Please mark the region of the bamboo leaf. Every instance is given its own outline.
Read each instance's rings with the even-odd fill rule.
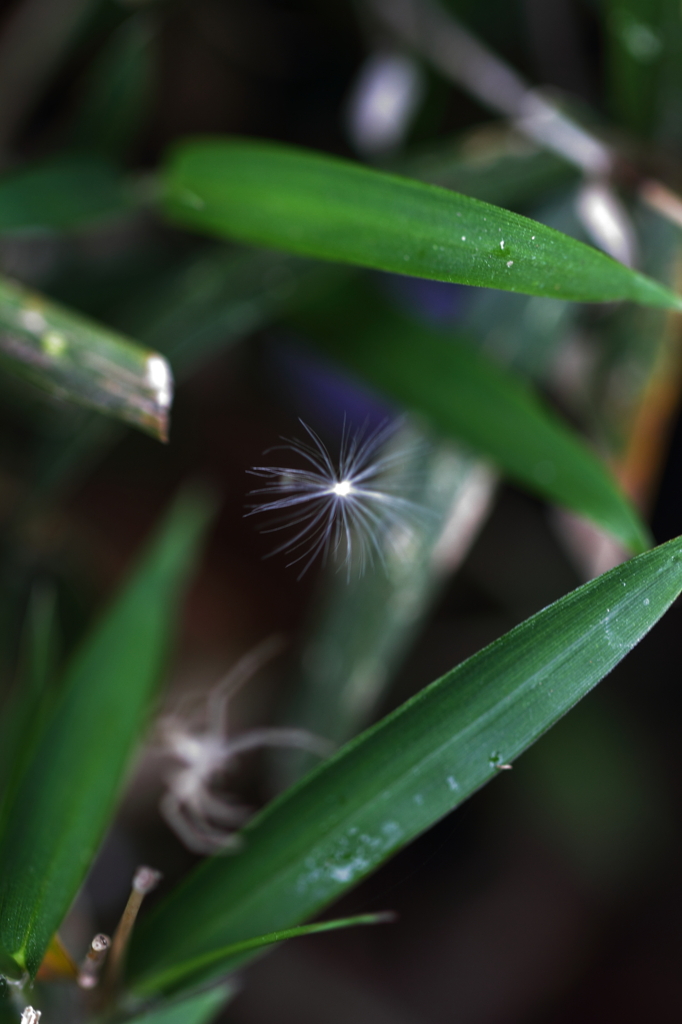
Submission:
[[[636,645],[682,591],[682,537],[622,565],[560,599],[439,679],[351,743],[259,814],[244,830],[244,850],[232,857],[207,860],[144,921],[134,941],[130,964],[132,986],[147,989],[163,971],[249,937],[288,928],[318,912],[497,775],[501,765],[511,762],[598,683]],[[221,964],[223,971],[245,956]]]
[[[634,300],[645,304],[682,310],[682,300],[660,284],[619,264],[595,249],[519,215],[452,192],[325,155],[266,142],[235,139],[210,139],[184,142],[173,150],[165,170],[166,211],[177,223],[215,235],[328,260],[439,280],[580,301]]]
[[[175,985],[203,970],[214,967],[238,955],[258,950],[293,938],[364,925],[387,923],[394,920],[394,915],[390,913],[378,913],[320,922],[279,931],[234,943],[215,949],[174,966],[147,980],[146,984],[140,988],[141,993],[152,992]]]
[[[143,348],[97,323],[5,279],[0,279],[0,364],[57,397],[70,399],[132,424],[163,440],[167,439],[169,410],[172,399],[172,376],[166,360],[156,352]]]
[[[508,476],[546,498],[590,518],[634,551],[642,551],[650,544],[647,531],[609,473],[585,443],[544,406],[523,381],[487,360],[471,343],[413,320],[382,300],[371,288],[352,283],[344,290],[325,297],[298,311],[292,321],[322,348],[393,398],[426,416],[438,430],[470,445],[495,462]]]
[[[62,231],[77,229],[94,222],[127,213],[130,209],[130,201],[124,188],[121,175],[111,163],[93,157],[65,156],[30,165],[0,178],[0,232],[42,229]]]
[[[130,1024],[208,1024],[231,999],[234,994],[234,989],[229,985],[222,985],[181,1000],[176,1000],[171,1003],[150,1010],[130,1020]]]
[[[151,109],[156,69],[154,27],[144,11],[125,20],[111,36],[91,66],[82,85],[80,106],[77,111],[72,136],[73,144],[79,149],[96,152],[116,158],[124,157],[144,125]]]
[[[180,597],[208,517],[208,505],[203,497],[186,495],[178,501],[119,597],[67,666],[59,701],[11,800],[0,829],[0,948],[33,975],[37,970],[50,941],[74,897],[107,826],[133,748],[146,722],[152,697],[167,656]]]
[[[9,697],[3,704],[0,725],[0,821],[4,807],[30,758],[38,736],[55,698],[49,686],[54,680],[59,642],[56,608],[56,596],[53,589],[46,585],[37,585],[32,592],[27,609],[16,680]]]

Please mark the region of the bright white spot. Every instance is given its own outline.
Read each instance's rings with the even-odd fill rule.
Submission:
[[[41,333],[47,329],[47,322],[43,316],[38,310],[32,309],[20,310],[19,317],[21,325],[31,332],[37,333]]]
[[[171,404],[173,393],[173,380],[169,365],[163,357],[155,355],[148,357],[146,365],[146,384],[156,392],[156,402],[163,408],[168,408]]]
[[[506,264],[507,268],[511,268],[513,265],[514,261],[508,261]]]
[[[588,181],[580,190],[576,199],[576,210],[583,224],[589,233],[593,242],[615,259],[627,266],[632,266],[636,263],[637,251],[637,242],[629,215],[616,193],[609,185],[599,181]]]
[[[645,606],[649,606],[650,602],[650,600],[649,598],[645,598],[643,602],[643,603]]]
[[[459,790],[459,784],[453,776],[449,776],[446,780],[451,791],[455,792],[455,791]]]
[[[67,340],[62,334],[56,331],[49,331],[41,337],[41,346],[46,354],[55,358],[60,356],[67,347]]]
[[[531,240],[535,240],[536,236],[531,236]]]
[[[631,56],[642,63],[650,63],[658,57],[662,49],[662,43],[657,33],[648,25],[635,19],[631,15],[621,12],[621,21],[620,32],[622,43]]]
[[[466,241],[466,236],[461,236],[461,239],[463,242]]]
[[[41,1011],[35,1010],[32,1006],[27,1006],[23,1011],[20,1024],[38,1024],[41,1017]]]
[[[504,240],[501,240],[500,242],[500,246],[501,250],[504,250],[505,246],[505,244]]]
[[[267,485],[250,493],[254,498],[267,498],[264,502],[253,501],[250,514],[277,512],[278,519],[272,530],[297,527],[292,537],[285,539],[274,551],[298,551],[289,564],[303,561],[302,576],[319,554],[323,559],[334,558],[339,566],[346,566],[348,578],[355,567],[360,575],[377,560],[388,569],[387,555],[392,554],[393,542],[412,541],[411,519],[417,526],[426,513],[421,507],[391,489],[391,476],[394,480],[412,449],[383,449],[395,433],[395,424],[388,423],[368,432],[363,429],[352,431],[344,427],[337,467],[319,436],[302,423],[312,443],[293,441],[286,446],[308,463],[308,468],[288,469],[272,466],[256,467],[250,472],[267,481]]]
[[[358,150],[368,153],[377,153],[391,149],[400,144],[407,132],[424,94],[424,77],[418,64],[407,55],[381,53],[372,55],[364,64],[354,85],[347,107],[347,126],[352,141]]]

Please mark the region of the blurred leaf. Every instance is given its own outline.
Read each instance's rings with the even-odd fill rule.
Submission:
[[[281,249],[304,255],[415,276],[579,301],[633,300],[646,304],[682,310],[682,300],[662,285],[627,268],[594,249],[520,215],[420,182],[387,174],[326,155],[265,142],[215,139],[183,142],[174,149],[165,170],[166,210],[171,219],[188,227],[256,245]]]
[[[613,107],[617,115],[627,128],[640,135],[660,138],[679,143],[682,137],[679,120],[682,115],[682,11],[678,0],[607,0],[605,13],[607,25],[607,56]]]
[[[148,992],[152,993],[182,983],[186,978],[194,976],[200,971],[212,968],[236,956],[291,939],[308,935],[365,925],[385,923],[394,919],[394,915],[385,913],[376,913],[316,923],[279,931],[235,943],[209,952],[172,967],[149,979],[138,989],[143,993]]]
[[[130,202],[121,174],[113,165],[94,157],[62,156],[30,165],[0,177],[0,232],[30,229],[73,230],[98,221],[127,213],[130,209]]]
[[[407,156],[395,171],[452,190],[485,202],[514,209],[531,204],[536,205],[546,192],[576,181],[578,174],[575,168],[551,153],[537,149],[501,127],[495,135],[489,130],[469,140],[456,139]]]
[[[176,373],[185,376],[213,354],[277,319],[304,294],[309,294],[328,273],[328,268],[321,269],[319,264],[280,253],[245,250],[219,245],[192,255],[123,302],[117,321],[144,343],[163,352],[169,359]]]
[[[0,817],[31,755],[41,728],[44,724],[55,694],[48,691],[55,674],[58,649],[58,639],[56,615],[56,596],[54,590],[45,584],[34,588],[30,598],[22,641],[17,678],[9,699],[3,706],[0,721]]]
[[[65,672],[62,694],[4,817],[0,831],[0,947],[33,974],[79,887],[108,823],[134,746],[147,719],[151,699],[163,668],[175,626],[179,600],[209,516],[207,499],[186,494],[177,501],[118,598],[72,659]]]
[[[146,988],[159,973],[237,941],[294,925],[314,914],[348,890],[396,852],[497,775],[499,768],[519,755],[611,671],[654,624],[682,591],[682,538],[631,560],[555,602],[438,680],[352,742],[254,818],[244,830],[244,849],[232,857],[206,860],[142,922],[131,948],[131,980],[134,987]]]
[[[177,1000],[158,1008],[152,1009],[130,1020],[130,1024],[208,1024],[232,998],[235,990],[229,984],[225,984],[182,1000]]]
[[[155,73],[154,26],[146,14],[142,13],[128,18],[113,34],[89,70],[82,88],[82,99],[73,132],[73,142],[77,147],[114,157],[124,157],[139,133],[150,110]]]
[[[0,1024],[19,1024],[20,1018],[20,1014],[10,999],[8,986],[4,979],[0,978]]]
[[[58,397],[78,402],[137,426],[161,440],[167,439],[169,409],[172,398],[172,377],[165,359],[155,352],[143,348],[97,323],[5,279],[0,279],[0,364]]]
[[[645,527],[602,463],[576,435],[539,401],[523,382],[493,364],[462,339],[440,332],[405,316],[366,287],[352,282],[347,288],[296,313],[293,321],[324,349],[378,388],[427,417],[440,432],[472,445],[479,452],[492,459],[511,478],[552,501],[586,516],[613,534],[632,550],[643,550],[649,543]]]

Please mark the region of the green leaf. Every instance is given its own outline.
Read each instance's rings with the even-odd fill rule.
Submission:
[[[178,984],[202,971],[219,965],[239,955],[250,952],[294,938],[364,925],[372,925],[394,921],[393,913],[376,913],[294,927],[234,943],[215,949],[174,966],[148,979],[139,989],[142,994],[155,992]]]
[[[629,129],[639,134],[649,135],[657,118],[657,88],[666,41],[658,30],[661,16],[670,0],[607,0],[605,9],[607,60],[614,112]]]
[[[469,444],[494,461],[508,476],[546,498],[592,519],[636,552],[650,545],[645,527],[604,466],[581,439],[544,406],[524,382],[490,362],[471,343],[418,322],[396,310],[369,287],[351,282],[349,286],[298,311],[292,321],[304,330],[320,347],[390,396],[425,416],[441,432]]]
[[[234,856],[207,860],[142,923],[133,943],[130,965],[133,987],[146,987],[160,972],[234,942],[291,926],[306,919],[337,898],[498,774],[498,769],[518,756],[599,682],[636,645],[682,591],[682,537],[622,565],[560,599],[445,675],[349,744],[257,816],[244,830],[244,849]]]
[[[207,499],[186,494],[176,504],[121,594],[67,666],[59,700],[9,805],[0,833],[0,948],[33,974],[80,885],[110,819],[131,754],[147,720],[152,697],[166,661],[182,592],[210,513]]]
[[[184,999],[174,1001],[161,1007],[152,1009],[131,1019],[129,1024],[208,1024],[234,995],[234,989],[229,985],[222,985]]]
[[[463,138],[455,138],[404,157],[395,168],[396,172],[455,191],[484,202],[515,209],[532,204],[536,205],[549,192],[574,183],[579,176],[576,169],[552,153],[537,149],[530,144],[522,142],[517,135],[501,127],[495,132],[488,123],[479,134],[473,133]]]
[[[5,279],[0,278],[0,365],[61,399],[66,398],[132,424],[162,440],[167,439],[169,410],[172,397],[172,377],[165,359],[156,352],[141,347],[97,323]]]
[[[54,692],[50,687],[55,673],[59,640],[56,613],[56,593],[47,585],[37,585],[32,592],[27,611],[16,679],[10,696],[3,706],[0,724],[0,821],[4,809],[31,755],[41,729],[54,699]]]
[[[156,56],[154,46],[154,26],[144,11],[128,18],[112,35],[88,71],[81,93],[82,99],[76,117],[72,139],[77,147],[116,157],[122,157],[127,153],[142,128],[151,108],[156,67]]]
[[[321,268],[320,264],[277,253],[249,250],[239,250],[220,244],[193,254],[155,281],[137,289],[132,299],[117,302],[119,321],[124,329],[147,345],[164,353],[168,358],[178,379],[194,371],[197,366],[222,349],[272,322],[327,278],[330,268]]]
[[[131,206],[120,173],[112,164],[92,157],[68,156],[55,158],[25,167],[0,178],[0,232],[31,229],[72,230],[128,212]]]
[[[329,156],[270,143],[235,139],[213,139],[183,142],[173,150],[165,171],[166,211],[175,222],[216,235],[314,257],[420,277],[580,301],[634,300],[646,304],[682,310],[682,300],[658,283],[632,271],[594,249],[525,217],[437,187],[391,175]]]

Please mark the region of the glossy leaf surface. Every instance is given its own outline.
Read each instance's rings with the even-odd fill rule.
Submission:
[[[29,229],[72,230],[127,212],[130,206],[121,175],[111,163],[92,157],[75,156],[57,158],[28,166],[0,177],[0,233]]]
[[[682,539],[676,539],[623,565],[560,599],[439,679],[351,743],[264,810],[244,830],[244,850],[232,857],[207,860],[141,924],[133,944],[131,964],[132,985],[143,987],[160,972],[234,942],[289,927],[317,913],[498,774],[499,767],[517,757],[618,664],[682,592]]]
[[[0,365],[59,398],[72,400],[132,424],[163,440],[167,438],[169,413],[173,392],[173,383],[170,368],[162,356],[47,298],[3,278],[0,282]]]
[[[580,301],[634,300],[646,304],[682,309],[682,300],[658,283],[627,268],[594,249],[518,214],[439,188],[320,154],[264,142],[228,138],[185,142],[174,150],[165,171],[166,209],[173,220],[188,227],[253,244],[324,259],[432,279]]]
[[[60,698],[0,824],[0,948],[33,974],[85,875],[113,811],[131,753],[147,720],[151,700],[165,663],[181,594],[207,521],[208,507],[205,498],[186,496],[178,501],[127,585],[66,667]]]
[[[401,403],[427,417],[438,430],[468,444],[495,462],[508,476],[546,498],[592,519],[636,552],[648,547],[648,535],[637,515],[605,467],[581,439],[540,402],[527,385],[483,356],[471,343],[418,322],[388,304],[369,288],[352,284],[333,298],[329,296],[297,314],[294,322],[325,350],[365,379]]]

